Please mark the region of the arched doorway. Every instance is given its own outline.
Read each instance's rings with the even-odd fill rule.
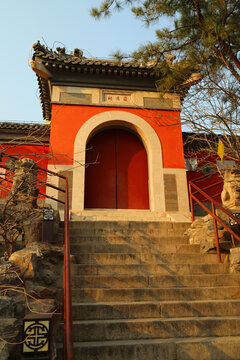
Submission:
[[[86,148],[85,191],[85,208],[125,209],[149,209],[148,172],[147,154],[144,145],[137,135],[126,129],[117,127],[111,127],[103,130],[92,136],[88,142]]]

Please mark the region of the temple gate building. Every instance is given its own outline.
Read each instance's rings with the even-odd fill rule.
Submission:
[[[73,218],[89,217],[113,219],[158,219],[163,216],[178,221],[188,218],[189,214],[188,196],[180,116],[181,105],[180,94],[176,93],[167,94],[161,99],[156,89],[157,77],[152,65],[140,64],[124,61],[115,61],[83,58],[81,50],[77,49],[71,54],[66,54],[64,48],[59,48],[54,52],[37,43],[34,47],[32,69],[36,72],[39,85],[43,114],[47,123],[51,123],[50,142],[50,151],[53,155],[48,164],[48,169],[68,174],[70,186],[70,204]],[[52,189],[48,195],[62,197]]]

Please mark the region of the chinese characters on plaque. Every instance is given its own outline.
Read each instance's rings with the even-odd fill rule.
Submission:
[[[103,99],[104,97],[104,101],[110,102],[116,104],[114,103],[130,104],[131,102],[131,95],[129,94],[117,94],[105,93]]]

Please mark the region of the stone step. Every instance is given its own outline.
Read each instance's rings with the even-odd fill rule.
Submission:
[[[86,265],[72,264],[71,269],[72,275],[130,275],[144,275],[165,274],[174,275],[209,274],[229,274],[229,264],[153,264],[141,264],[119,265]]]
[[[155,244],[164,245],[179,245],[188,244],[188,238],[184,236],[164,236],[166,235],[158,236],[152,236],[140,235],[142,236],[136,235],[126,235],[128,236],[123,235],[119,236],[120,235],[90,235],[76,234],[70,236],[71,245],[113,245],[136,245],[155,246]],[[63,241],[63,236],[62,239]]]
[[[192,224],[188,222],[184,223],[184,222],[179,223],[179,222],[164,221],[126,221],[70,221],[70,229],[94,229],[92,228],[99,229],[105,228],[112,229],[149,229],[176,229],[185,231]]]
[[[72,294],[73,302],[114,302],[118,301],[119,303],[123,302],[140,301],[174,301],[209,300],[240,299],[240,295],[239,286],[220,286],[218,287],[198,287],[176,288],[138,288],[132,289],[120,288],[116,289],[96,288],[72,289]]]
[[[162,252],[167,253],[182,253],[189,254],[198,253],[198,255],[200,251],[200,247],[198,244],[194,245],[186,244],[169,244],[165,243],[144,245],[138,244],[97,244],[97,242],[93,244],[86,243],[82,245],[78,244],[71,244],[71,254],[94,253],[130,253],[134,252],[143,253],[149,252],[154,253]]]
[[[73,303],[73,320],[98,320],[121,319],[148,318],[163,318],[186,317],[196,317],[213,316],[217,317],[226,316],[239,316],[240,304],[240,300],[203,300],[201,301],[198,300],[194,301],[171,301],[149,302],[145,301],[139,302],[121,303],[115,302],[104,304],[106,303]]]
[[[94,236],[109,235],[114,236],[112,235],[119,236],[148,236],[146,237],[153,236],[182,236],[186,230],[181,228],[180,229],[176,228],[152,228],[148,229],[120,228],[107,228],[105,227],[101,228],[97,228],[91,227],[89,228],[83,228],[85,229],[77,228],[71,228],[70,230],[70,234],[71,236],[75,235]]]
[[[150,238],[153,236],[158,237],[165,236],[183,236],[184,232],[182,232],[176,229],[165,230],[163,229],[152,229],[144,231],[145,230],[134,230],[128,229],[124,230],[124,229],[120,230],[116,229],[105,229],[107,228],[99,229],[86,229],[82,230],[76,229],[75,228],[70,230],[70,236],[122,236],[141,237]]]
[[[97,265],[102,265],[143,264],[158,264],[162,263],[166,264],[203,264],[218,263],[217,254],[176,254],[160,253],[156,254],[144,253],[103,253],[89,254],[85,254],[79,254],[74,256],[75,262],[79,264]]]
[[[227,337],[187,338],[163,339],[146,339],[128,341],[126,340],[93,342],[83,342],[74,344],[74,360],[82,359],[87,360],[144,360],[209,360],[239,360],[240,348],[240,337],[236,336],[225,336]],[[57,350],[57,358],[61,360],[63,352],[62,349],[62,345],[60,345]]]
[[[240,294],[239,290],[240,274],[229,274],[229,264],[218,264],[216,254],[199,254],[199,245],[189,245],[187,237],[183,235],[190,224],[186,223],[159,222],[113,221],[82,222],[78,221],[70,224],[71,252],[73,256],[72,275],[72,287],[75,352],[74,359],[95,360],[165,360],[206,360],[239,359],[240,349]],[[58,340],[62,340],[63,327],[59,327]],[[56,358],[61,359],[61,347]],[[237,352],[234,348],[236,344]]]
[[[192,287],[202,287],[225,286],[240,286],[240,274],[227,274],[223,276],[221,275],[204,275],[160,275],[150,276],[114,275],[101,275],[93,276],[95,275],[73,276],[72,279],[72,288],[135,288],[160,288],[164,286],[164,288],[171,287],[175,288]]]
[[[135,319],[103,320],[73,321],[73,334],[75,342],[94,341],[121,340],[133,340],[161,338],[161,339],[195,337],[222,336],[240,336],[240,316],[227,316],[225,317],[204,317],[200,318],[196,317],[186,318],[182,318],[141,319],[143,318]],[[60,327],[57,335],[58,340],[62,339],[63,333],[63,327]]]

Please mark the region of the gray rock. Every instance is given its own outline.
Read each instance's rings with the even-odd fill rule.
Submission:
[[[199,219],[196,219],[185,233],[189,238],[189,244],[200,244],[200,253],[206,253],[212,251],[216,249],[216,243],[213,219],[210,214]],[[217,224],[218,232],[218,237],[221,249],[227,252],[233,245],[231,236],[229,232],[225,230],[221,224]],[[215,212],[222,220],[224,222],[228,224],[228,216],[222,211]]]
[[[29,302],[29,306],[31,310],[32,313],[52,313],[56,311],[57,305],[54,299],[43,299],[39,300],[30,300]]]
[[[25,244],[30,244],[37,243],[42,241],[42,231],[43,217],[42,213],[43,212],[38,209],[36,209],[32,215],[25,221],[23,225],[24,233],[24,238]]]
[[[8,344],[4,342],[0,342],[0,359],[3,360],[8,360],[9,358]]]
[[[38,285],[31,281],[27,281],[26,283],[27,293],[37,299],[44,299],[48,298],[55,299],[56,295],[57,292],[55,288],[44,286]]]
[[[14,303],[13,299],[7,296],[0,296],[0,318],[5,318],[14,317]],[[0,358],[1,360],[1,356]]]
[[[21,282],[19,277],[23,276],[19,268],[17,267],[13,267],[11,263],[7,263],[3,265],[0,265],[0,285],[17,285]]]
[[[57,278],[56,274],[54,274],[54,272],[48,269],[44,269],[41,274],[42,279],[43,281],[46,285],[50,285],[56,282],[56,278]]]
[[[42,254],[40,250],[37,246],[33,246],[31,247],[25,248],[21,250],[15,252],[10,256],[9,261],[13,264],[17,265],[20,268],[24,275],[25,279],[34,279],[34,276],[35,278],[37,272],[37,268],[38,258],[42,257]]]
[[[230,272],[232,273],[239,272],[240,270],[240,247],[235,247],[230,250]]]
[[[21,322],[18,320],[14,318],[3,318],[5,319],[1,319],[0,326],[0,336],[5,340],[12,343],[15,342],[19,341],[20,334],[21,330]]]

